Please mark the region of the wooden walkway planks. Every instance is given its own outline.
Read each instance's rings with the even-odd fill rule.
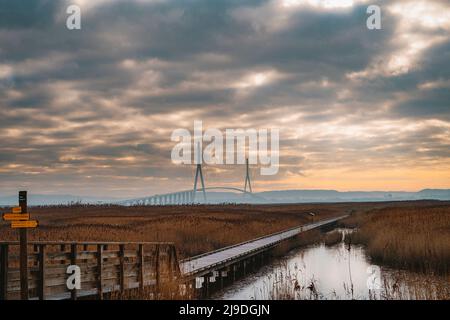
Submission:
[[[346,217],[347,215],[325,220],[309,224],[284,231],[256,239],[235,245],[180,261],[180,270],[183,276],[187,276],[197,274],[212,269],[216,266],[225,264],[259,252],[274,246],[280,242],[293,237],[303,232],[333,223]]]
[[[179,271],[174,243],[150,242],[29,242],[28,258],[29,270],[28,277],[28,299],[41,299],[50,300],[69,299],[97,295],[102,298],[104,293],[121,292],[125,290],[150,286],[156,287],[161,278],[164,281],[179,276]],[[21,291],[19,280],[19,242],[0,242],[0,300],[19,299]],[[68,266],[76,264],[80,269],[81,290],[69,290],[66,283],[69,276],[67,272]]]

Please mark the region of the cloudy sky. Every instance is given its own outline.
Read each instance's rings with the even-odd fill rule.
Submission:
[[[170,140],[172,130],[179,128],[192,129],[194,120],[202,120],[205,128],[280,128],[280,170],[276,176],[260,176],[257,168],[252,169],[253,189],[418,190],[425,188],[450,188],[450,3],[446,0],[409,1],[343,0],[270,0],[266,1],[230,0],[177,1],[169,0],[42,0],[38,1],[0,0],[0,195],[12,194],[22,187],[34,193],[129,197],[190,188],[193,180],[194,167],[171,164],[170,153],[175,143]],[[240,166],[207,166],[205,172],[207,185],[243,186],[245,169]],[[382,8],[382,30],[368,30],[366,9],[373,3]],[[80,5],[82,30],[66,29],[67,7],[70,3]]]

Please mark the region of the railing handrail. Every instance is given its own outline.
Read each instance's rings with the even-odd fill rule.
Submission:
[[[239,243],[228,246],[215,250],[204,253],[194,256],[190,257],[180,260],[179,259],[179,264],[194,260],[199,258],[226,250],[252,242],[265,238],[271,237],[274,236],[310,225],[316,224],[319,223],[327,223],[325,222],[334,220],[337,221],[342,219],[348,217],[348,215],[344,215],[340,216],[328,219],[320,220],[316,222],[301,225],[287,229],[277,232],[259,237],[252,239]]]

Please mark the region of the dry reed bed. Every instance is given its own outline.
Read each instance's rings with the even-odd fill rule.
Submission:
[[[366,213],[355,215],[347,220],[346,225],[358,226],[358,231],[350,235],[347,241],[366,245],[366,251],[375,263],[380,263],[397,268],[406,269],[424,273],[450,276],[450,206],[446,204],[434,204],[422,208],[406,207],[401,207],[374,209]]]
[[[326,233],[323,237],[323,241],[326,246],[332,246],[341,242],[342,240],[342,233],[338,231],[331,231],[333,232]]]
[[[281,261],[280,267],[273,276],[273,281],[264,281],[264,286],[255,293],[255,299],[286,300],[317,300],[336,299],[340,300],[345,299],[394,300],[446,300],[450,299],[450,285],[431,276],[410,273],[396,272],[382,275],[382,289],[379,291],[371,291],[367,288],[367,296],[354,296],[351,289],[351,283],[346,282],[342,283],[345,289],[343,295],[337,295],[335,291],[331,293],[327,292],[321,292],[315,279],[307,279],[306,283],[302,284],[301,277],[297,270],[290,269],[285,261]]]
[[[29,210],[33,219],[40,220],[40,228],[30,231],[30,240],[39,241],[168,241],[176,243],[179,257],[183,258],[213,250],[310,222],[309,212],[316,212],[316,220],[324,219],[350,212],[354,213],[352,219],[354,224],[365,217],[366,212],[385,212],[388,219],[391,211],[425,212],[440,203],[433,201],[417,201],[413,202],[365,203],[313,204],[263,205],[238,205],[142,206],[126,207],[111,205],[76,205],[33,207]],[[9,228],[7,223],[0,221],[0,241],[17,240],[17,233]],[[446,244],[441,241],[434,241],[436,254],[448,248],[448,237]],[[450,203],[443,203],[442,208],[448,212]],[[299,241],[311,241],[310,236],[303,236]],[[0,212],[7,212],[10,208],[1,208]],[[385,220],[381,215],[379,221]],[[319,239],[318,234],[313,237]],[[446,219],[448,227],[448,214]],[[414,234],[409,235],[414,239]],[[402,221],[401,224],[409,222]]]
[[[337,205],[285,205],[263,206],[241,205],[215,206],[137,206],[133,207],[86,205],[33,207],[29,210],[33,218],[40,220],[40,228],[30,231],[30,241],[164,241],[175,242],[179,257],[184,258],[248,240],[310,222],[307,212],[314,211],[318,220],[342,214],[342,211],[349,210],[349,204]],[[0,223],[0,241],[11,240],[17,240],[17,233],[9,228],[6,223]],[[9,210],[5,208],[1,212]]]

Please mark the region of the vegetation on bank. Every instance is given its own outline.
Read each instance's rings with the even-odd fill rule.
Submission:
[[[326,246],[332,246],[337,244],[341,242],[342,240],[342,233],[338,231],[327,232],[323,237],[323,241]]]
[[[446,204],[435,204],[424,207],[389,207],[373,209],[363,214],[356,214],[341,223],[345,226],[357,227],[357,231],[346,236],[346,243],[363,244],[366,248],[366,252],[374,262],[396,268],[412,270],[418,272],[448,276],[450,275],[450,206]]]
[[[382,277],[382,289],[379,291],[372,291],[368,290],[368,296],[355,296],[352,290],[352,282],[343,281],[344,292],[339,295],[334,291],[330,292],[321,290],[320,283],[313,278],[309,279],[304,279],[302,270],[290,268],[286,263],[281,262],[280,267],[276,270],[271,279],[264,281],[263,287],[256,293],[254,299],[286,300],[301,300],[356,299],[381,300],[449,300],[450,296],[450,286],[446,283],[442,281],[438,282],[430,275],[420,275],[416,273],[405,273],[399,272]]]
[[[29,211],[33,219],[39,220],[40,224],[39,228],[29,231],[29,241],[115,241],[120,242],[163,241],[174,242],[178,251],[178,258],[184,258],[203,253],[256,238],[311,222],[311,218],[307,213],[315,211],[317,220],[339,215],[348,210],[351,204],[341,204],[331,205],[323,204],[297,205],[234,205],[140,206],[125,207],[121,206],[95,205],[83,205],[31,207]],[[17,240],[17,232],[11,229],[6,222],[0,222],[0,241]],[[1,212],[6,212],[11,209],[4,208]]]

